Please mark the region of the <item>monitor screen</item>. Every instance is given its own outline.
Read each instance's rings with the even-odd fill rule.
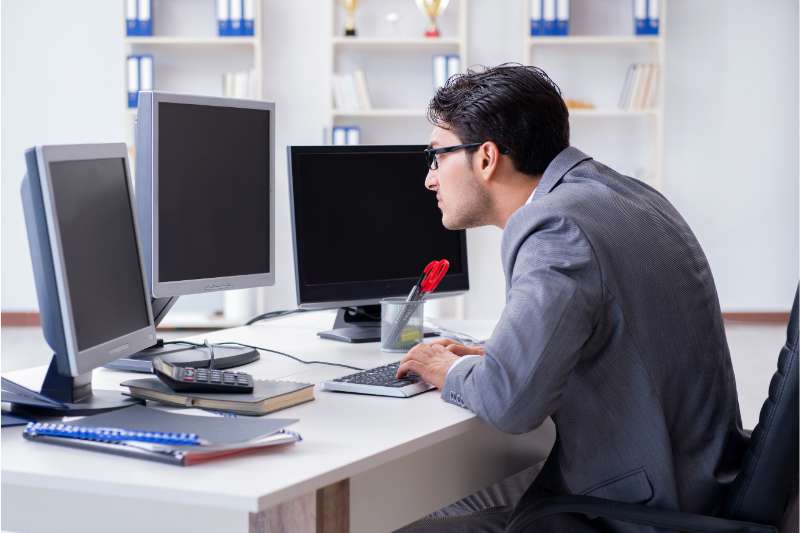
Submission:
[[[158,102],[158,207],[158,258],[159,282],[171,282],[256,274],[270,272],[270,154],[268,148],[270,141],[270,114],[269,110],[180,103]]]
[[[82,351],[144,328],[150,325],[140,260],[130,200],[124,158],[109,158],[50,162],[49,167],[58,227],[78,349]]]
[[[445,258],[451,263],[449,272],[439,290],[467,290],[465,232],[444,229],[434,194],[423,187],[427,171],[423,150],[421,146],[291,147],[291,172],[299,291],[301,303],[329,300],[350,300],[406,294],[430,260]]]

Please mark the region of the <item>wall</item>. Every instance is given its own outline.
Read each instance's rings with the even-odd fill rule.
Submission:
[[[698,12],[691,11],[700,3],[690,0],[670,0],[668,13],[665,190],[695,230],[708,255],[716,277],[723,309],[733,311],[787,310],[798,273],[798,166],[797,3],[791,0],[772,0],[770,13],[752,1],[740,0],[706,0]],[[65,3],[54,0],[2,0],[2,144],[0,170],[2,189],[2,310],[25,311],[37,308],[19,200],[19,183],[24,170],[23,149],[34,144],[123,141],[124,124],[119,97],[123,90],[122,1],[92,0]],[[277,102],[277,198],[287,198],[285,144],[319,144],[328,103],[326,75],[331,69],[328,42],[331,23],[327,0],[300,3],[264,0],[264,97]],[[509,0],[503,10],[492,0],[470,0],[470,58],[472,64],[493,64],[521,59],[521,0]],[[484,227],[468,233],[472,290],[464,301],[467,317],[490,318],[498,316],[504,300],[499,254],[500,231]],[[288,203],[277,201],[277,282],[274,288],[262,289],[271,309],[293,307],[294,299]],[[209,301],[190,299],[180,305],[209,306]]]

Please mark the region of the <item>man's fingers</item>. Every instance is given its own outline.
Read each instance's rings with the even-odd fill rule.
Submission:
[[[401,378],[409,372],[414,372],[421,376],[421,370],[424,366],[416,360],[410,359],[401,364],[398,369],[396,376],[397,378]]]
[[[458,344],[455,340],[448,338],[441,338],[433,341],[428,344],[435,345],[440,345],[446,347],[454,344]]]
[[[483,355],[483,349],[479,347],[470,347],[458,344],[456,345],[448,346],[447,349],[456,355],[460,356],[469,355]]]

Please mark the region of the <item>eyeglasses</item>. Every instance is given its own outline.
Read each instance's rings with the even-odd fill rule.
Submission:
[[[426,157],[427,166],[431,170],[437,170],[439,165],[437,155],[441,154],[454,152],[459,150],[476,148],[482,145],[484,142],[478,142],[476,143],[472,143],[435,148],[428,148],[424,150]],[[501,154],[508,154],[509,150],[498,146]]]

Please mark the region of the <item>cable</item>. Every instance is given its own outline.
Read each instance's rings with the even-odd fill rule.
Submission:
[[[230,346],[239,346],[277,354],[291,359],[300,363],[308,365],[313,364],[318,364],[345,368],[360,371],[366,370],[365,369],[353,366],[343,364],[320,361],[307,361],[286,353],[271,349],[234,342],[220,342],[212,344],[219,346],[229,345]],[[169,341],[162,344],[184,344],[199,347],[204,347],[205,345],[188,341]]]
[[[306,312],[309,310],[297,308],[299,309],[286,310],[274,311],[262,314],[248,320],[248,321],[244,324],[248,326],[260,321],[265,320],[287,316],[293,314]]]

